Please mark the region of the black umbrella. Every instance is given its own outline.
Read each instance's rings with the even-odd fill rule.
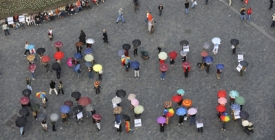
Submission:
[[[136,46],[140,46],[141,45],[141,41],[138,39],[136,39],[132,41],[133,45]]]
[[[37,120],[40,121],[45,121],[43,120],[47,119],[47,115],[43,113],[39,113],[37,116]]]
[[[76,91],[72,93],[71,96],[72,97],[77,99],[81,97],[81,93],[77,91]]]
[[[131,45],[127,44],[123,44],[122,48],[125,50],[129,50],[131,47]]]
[[[240,63],[243,67],[247,67],[248,66],[248,62],[246,61],[240,61]]]
[[[19,110],[19,114],[22,116],[29,116],[29,112],[27,108],[25,107],[23,107],[23,108]]]
[[[249,114],[245,111],[241,111],[240,113],[240,117],[245,120],[247,120],[249,118]]]
[[[41,55],[46,51],[45,48],[38,48],[36,51],[37,54]]]
[[[32,104],[31,108],[33,112],[34,111],[38,111],[40,107],[40,106],[37,102],[36,104]]]
[[[238,45],[239,44],[239,40],[235,39],[231,39],[230,43],[233,45]]]
[[[182,40],[181,42],[180,40],[180,45],[183,46],[189,45],[189,42],[186,40]]]
[[[26,126],[27,120],[27,118],[23,116],[19,117],[18,117],[15,122],[15,123],[17,127],[21,127]]]
[[[83,111],[83,107],[80,105],[77,106],[73,108],[74,113],[76,113],[76,114],[82,111]]]
[[[116,95],[119,97],[125,97],[126,95],[126,91],[125,91],[121,89],[116,91]]]
[[[22,95],[28,97],[30,96],[31,92],[31,90],[27,89],[25,89],[22,91]]]
[[[62,69],[61,68],[59,63],[56,62],[52,64],[52,69],[57,71],[58,70]]]
[[[128,115],[124,114],[123,115],[123,119],[126,121],[130,121],[130,117]]]

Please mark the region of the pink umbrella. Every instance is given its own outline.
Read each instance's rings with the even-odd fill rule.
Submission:
[[[20,99],[20,103],[24,105],[27,105],[29,102],[29,98],[24,96],[25,97],[21,97]]]
[[[131,102],[131,104],[135,107],[139,105],[139,101],[136,99],[132,99]]]
[[[67,65],[70,67],[74,66],[73,65],[72,62],[72,58],[69,58],[67,61]]]
[[[182,63],[182,67],[190,67],[190,62],[186,62],[188,61]]]
[[[227,99],[223,97],[221,97],[218,99],[218,103],[221,104],[226,104],[227,103]]]
[[[204,57],[208,56],[208,53],[206,51],[202,51],[201,54],[202,57]]]
[[[195,108],[190,108],[188,111],[189,116],[190,115],[193,115],[197,113],[197,109]]]
[[[29,71],[34,71],[36,69],[36,65],[35,64],[31,64],[30,66],[29,64]]]
[[[168,65],[164,63],[160,64],[160,70],[163,71],[167,71],[168,69]]]
[[[54,43],[54,46],[58,48],[62,47],[63,45],[63,43],[59,41],[58,41]]]

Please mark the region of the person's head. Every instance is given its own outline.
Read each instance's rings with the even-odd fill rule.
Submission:
[[[161,2],[160,5],[161,6],[162,6]]]
[[[106,31],[104,28],[103,30],[104,34]]]
[[[54,82],[52,78],[51,82]]]
[[[49,29],[52,30],[52,28]]]
[[[26,77],[26,81],[27,80],[30,78]]]
[[[188,0],[185,1],[188,2]]]
[[[120,12],[121,11],[124,9],[120,8]]]
[[[28,44],[28,41],[26,41],[25,44]]]
[[[62,84],[62,81],[60,79],[59,83]]]

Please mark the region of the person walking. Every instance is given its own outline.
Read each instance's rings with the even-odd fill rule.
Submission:
[[[214,47],[212,51],[214,55],[218,54],[219,44],[214,44]]]
[[[47,124],[46,119],[42,121],[41,124],[42,127],[45,132],[47,131]]]
[[[275,27],[275,12],[272,16],[272,22],[271,27]]]
[[[134,56],[137,56],[138,55],[137,51],[138,53],[138,46],[134,45],[133,44],[134,52]]]
[[[270,0],[270,5],[268,10],[271,10],[269,9],[273,8],[273,4],[274,0]]]
[[[190,73],[191,67],[190,66],[182,68],[184,69],[184,75],[186,79],[188,76],[189,71]]]
[[[103,41],[105,44],[105,41],[108,45],[108,37],[107,33],[105,29],[103,29]]]
[[[185,14],[188,14],[189,10],[189,4],[188,0],[186,0],[185,5],[184,3],[185,7]]]
[[[165,77],[166,71],[161,71],[161,80],[165,80]]]
[[[101,129],[100,120],[96,120],[96,122],[97,130],[100,131]]]
[[[25,49],[24,56],[26,56],[27,52],[29,56],[30,52],[28,48],[28,44],[29,46],[28,41],[26,41],[25,44]]]
[[[192,9],[195,8],[196,4],[197,6],[197,1],[195,0],[191,0],[192,4],[191,7]]]
[[[246,11],[245,7],[243,6],[240,10],[241,21],[243,21],[245,19],[245,15]]]
[[[55,89],[56,83],[52,80],[51,79],[50,86],[49,94],[51,94],[52,90],[54,90],[57,96],[58,94],[56,88]]]
[[[252,12],[252,8],[250,6],[247,10],[247,20],[250,22]]]
[[[220,75],[222,72],[222,70],[221,69],[217,69],[217,79],[220,79]]]
[[[67,117],[67,115],[65,114],[61,114],[62,122],[65,123],[66,123]]]
[[[102,81],[103,70],[100,70],[98,73],[98,80]]]
[[[32,92],[31,81],[27,76],[26,79],[27,89],[31,90]]]
[[[45,110],[46,106],[47,108],[47,103],[48,99],[45,97],[42,98],[42,102]]]
[[[162,14],[163,6],[161,3],[158,7],[159,12],[159,16],[163,15]]]
[[[58,89],[58,93],[59,95],[61,91],[64,96],[64,94],[63,85],[61,80],[59,82]]]
[[[138,66],[135,70],[134,68],[134,78],[138,77],[139,79],[140,75],[139,77],[139,72],[140,68]]]
[[[86,44],[86,35],[83,30],[81,30],[79,38],[79,42],[83,42],[81,43]]]
[[[94,87],[96,94],[100,93],[100,87],[101,89],[100,84],[100,80],[99,82],[98,80],[94,82]]]
[[[9,35],[10,35],[8,26],[6,22],[2,25],[2,29],[6,36]]]
[[[48,35],[50,39],[51,42],[53,39],[53,31],[51,27],[48,31]]]
[[[121,7],[118,12],[118,17],[116,21],[117,24],[119,21],[120,20],[122,20],[123,24],[125,21],[123,15],[123,9]]]

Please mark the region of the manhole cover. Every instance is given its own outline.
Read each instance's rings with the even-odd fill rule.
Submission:
[[[185,33],[189,33],[190,34],[191,33],[191,29],[187,29],[186,28]]]

